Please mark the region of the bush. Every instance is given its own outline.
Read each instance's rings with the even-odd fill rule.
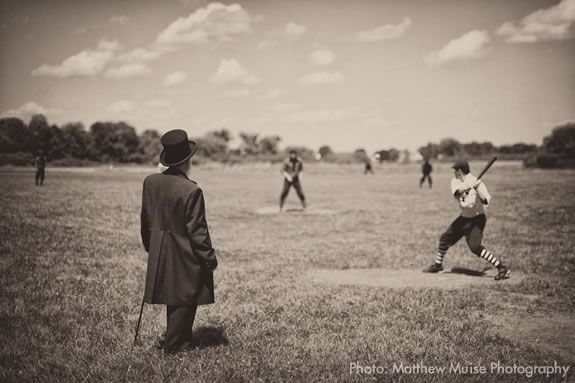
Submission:
[[[523,162],[526,167],[537,167],[547,169],[555,168],[560,167],[560,163],[559,158],[555,155],[547,153],[541,153],[534,156],[530,157]]]
[[[0,166],[4,165],[27,166],[33,166],[35,162],[35,158],[31,153],[23,152],[18,152],[14,153],[0,153]]]

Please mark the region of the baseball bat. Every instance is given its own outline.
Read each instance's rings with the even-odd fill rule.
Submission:
[[[478,176],[477,178],[478,180],[482,178],[483,175],[487,172],[497,159],[499,157],[495,156],[485,165],[485,166]]]

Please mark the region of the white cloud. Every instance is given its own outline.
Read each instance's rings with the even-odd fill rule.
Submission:
[[[339,108],[337,109],[325,109],[302,111],[293,114],[290,118],[291,121],[296,122],[316,123],[323,122],[332,122],[347,121],[358,118],[358,111],[350,109]]]
[[[251,15],[238,4],[225,5],[220,3],[210,3],[204,8],[200,8],[186,17],[180,18],[171,23],[168,27],[158,34],[156,41],[159,43],[203,43],[227,41],[232,41],[245,34],[251,31]]]
[[[300,84],[307,85],[326,84],[339,83],[343,81],[344,79],[343,75],[340,72],[336,71],[331,72],[327,71],[320,71],[314,72],[303,76],[299,79]]]
[[[215,83],[232,83],[251,84],[258,83],[260,80],[255,76],[247,71],[237,60],[233,59],[222,59],[220,63],[216,73],[212,79]]]
[[[116,24],[123,25],[127,24],[130,20],[128,17],[124,16],[112,16],[109,21],[110,21],[111,24]]]
[[[396,24],[389,24],[378,27],[374,29],[357,32],[355,36],[355,40],[362,42],[373,42],[389,40],[396,39],[402,36],[411,26],[411,20],[408,18],[404,18],[400,23]]]
[[[222,96],[229,98],[238,98],[247,97],[251,95],[251,91],[248,89],[243,88],[241,89],[232,89],[224,92]]]
[[[51,76],[60,78],[64,78],[76,76],[95,76],[104,70],[105,66],[113,60],[115,54],[110,50],[84,50],[66,59],[59,65],[52,66],[50,65],[43,65],[37,68],[32,72],[32,76]]]
[[[531,43],[546,40],[560,40],[574,37],[571,28],[575,21],[575,0],[563,0],[559,3],[546,9],[540,9],[524,17],[517,25],[513,22],[506,22],[499,27],[496,32],[499,35],[505,37],[508,42],[515,43]]]
[[[167,74],[162,83],[163,86],[169,87],[178,85],[184,83],[187,78],[187,74],[183,72],[174,72]]]
[[[130,100],[120,100],[110,105],[108,108],[112,113],[117,114],[121,114],[133,111],[136,107],[136,103]]]
[[[34,102],[31,101],[24,104],[18,108],[5,111],[0,114],[0,116],[5,117],[18,117],[26,121],[30,119],[34,114],[42,114],[46,116],[57,116],[62,114],[61,110],[50,108],[45,107]]]
[[[129,63],[131,64],[126,64],[119,67],[111,68],[106,71],[105,75],[110,78],[121,79],[125,78],[138,77],[144,76],[151,73],[151,69],[147,65],[138,63]]]
[[[490,39],[489,35],[487,31],[473,30],[457,38],[450,41],[440,49],[427,55],[425,58],[426,63],[430,66],[437,66],[455,61],[464,60],[475,59],[483,56]]]
[[[277,33],[289,40],[294,40],[302,37],[307,31],[307,27],[298,24],[293,22],[289,22]]]
[[[309,57],[311,62],[316,65],[321,66],[325,66],[331,64],[335,59],[335,55],[331,50],[327,49],[316,49],[311,53]]]
[[[268,99],[276,99],[280,97],[284,92],[282,89],[278,88],[268,90],[265,94],[265,97]]]
[[[150,62],[155,60],[159,58],[169,50],[157,47],[151,48],[137,48],[119,55],[118,58],[120,61],[131,62]]]
[[[275,104],[271,105],[270,109],[277,112],[289,112],[297,110],[301,108],[302,106],[301,104],[293,103],[273,103]]]
[[[107,51],[118,51],[124,48],[122,46],[117,40],[111,40],[101,39],[98,44],[97,49]]]

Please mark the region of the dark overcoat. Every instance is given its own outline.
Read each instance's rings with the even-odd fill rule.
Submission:
[[[144,246],[148,254],[148,262],[145,286],[144,301],[153,304],[181,305],[207,304],[214,303],[214,294],[213,271],[217,265],[215,251],[212,246],[205,215],[205,204],[202,190],[181,171],[170,167],[166,172],[149,176],[144,180],[141,216],[141,235]]]

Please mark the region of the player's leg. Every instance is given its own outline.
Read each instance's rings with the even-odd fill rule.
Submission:
[[[302,189],[301,183],[299,179],[295,179],[293,183],[293,185],[304,209],[306,208],[306,201],[305,196]]]
[[[463,235],[463,227],[465,223],[465,218],[460,216],[452,222],[444,233],[440,237],[438,247],[438,252],[434,262],[429,268],[424,271],[428,272],[438,272],[443,270],[443,260],[449,248],[458,242]]]
[[[510,274],[510,270],[492,253],[482,245],[483,233],[486,223],[486,215],[480,215],[472,219],[472,224],[470,229],[466,236],[467,244],[472,252],[479,257],[484,259],[489,262],[498,269],[498,274],[496,277],[497,280],[509,278]]]
[[[40,173],[40,185],[43,185],[44,180],[45,176],[45,171],[43,168]]]
[[[419,187],[421,188],[425,181],[426,176],[425,174],[423,175],[422,176],[419,183]]]
[[[38,185],[39,185],[40,171],[38,168],[35,175],[35,184]]]
[[[280,204],[280,210],[283,209],[283,206],[286,198],[289,192],[291,185],[291,183],[284,179],[284,182],[282,191],[280,195],[280,201],[279,206]]]
[[[427,176],[428,180],[429,186],[429,188],[432,188],[432,179],[429,173]]]

